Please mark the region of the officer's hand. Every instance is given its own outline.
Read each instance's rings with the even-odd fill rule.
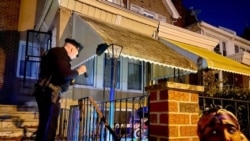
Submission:
[[[80,66],[77,70],[79,75],[80,75],[84,74],[87,70],[86,66],[84,65]]]

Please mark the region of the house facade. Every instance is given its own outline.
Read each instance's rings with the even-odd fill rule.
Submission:
[[[123,48],[121,55],[118,61],[118,67],[116,79],[116,94],[117,98],[121,98],[145,94],[144,87],[151,82],[155,83],[159,79],[166,79],[176,81],[180,78],[182,82],[188,83],[189,79],[188,74],[197,72],[195,63],[178,55],[173,55],[170,50],[166,50],[167,45],[157,40],[158,32],[160,21],[168,25],[173,25],[169,28],[175,31],[174,21],[180,17],[176,11],[173,5],[170,1],[161,1],[155,6],[152,1],[127,1],[126,6],[116,2],[87,0],[89,1],[80,1],[71,0],[67,1],[46,1],[46,3],[38,3],[39,6],[43,5],[44,9],[36,13],[38,18],[34,24],[36,31],[45,32],[51,31],[52,35],[51,46],[62,46],[66,37],[71,37],[80,41],[85,47],[79,58],[72,62],[72,67],[76,67],[83,62],[87,65],[89,76],[88,78],[81,77],[77,79],[75,84],[65,96],[76,99],[90,95],[97,99],[108,99],[110,83],[110,66],[109,61],[105,59],[107,55],[96,56],[95,52],[97,45],[104,42],[108,44],[121,44]],[[198,43],[210,48],[216,45],[217,41],[212,38],[208,38],[202,35],[195,34],[195,38],[203,39],[205,43]],[[137,47],[137,51],[130,50]],[[106,67],[104,62],[107,62]],[[165,71],[158,71],[163,69]],[[173,33],[178,34],[181,32]],[[156,51],[160,49],[162,51]],[[186,31],[192,33],[191,31]]]
[[[185,138],[190,139],[190,137],[197,139],[196,132],[196,124],[199,117],[199,93],[203,91],[202,76],[203,71],[208,69],[213,71],[221,79],[225,76],[224,72],[249,78],[249,67],[233,60],[225,56],[215,53],[214,49],[221,44],[219,39],[208,34],[202,34],[197,30],[189,30],[182,28],[181,17],[173,4],[170,0],[165,0],[159,1],[156,5],[154,0],[115,1],[107,0],[42,0],[36,1],[22,0],[15,3],[20,10],[19,14],[14,15],[20,18],[13,29],[8,29],[8,32],[14,30],[13,34],[15,41],[9,49],[7,45],[7,41],[1,43],[4,47],[0,48],[1,57],[0,64],[1,69],[0,74],[1,92],[7,93],[0,98],[3,101],[10,99],[12,100],[5,103],[21,103],[33,99],[32,94],[34,84],[37,79],[40,57],[45,51],[52,47],[59,47],[63,45],[65,37],[74,38],[83,44],[84,48],[80,55],[81,56],[72,62],[72,67],[75,68],[81,64],[85,64],[88,69],[88,77],[80,76],[75,83],[65,95],[65,98],[77,100],[84,97],[91,96],[98,101],[109,100],[111,81],[111,71],[112,65],[107,52],[97,55],[96,50],[98,46],[104,43],[110,46],[115,45],[123,47],[120,56],[117,60],[115,74],[115,98],[125,98],[150,94],[152,101],[149,103],[152,111],[149,116],[153,117],[151,121],[151,135],[156,138],[173,139]],[[240,39],[234,42],[242,48],[247,48],[244,40]],[[13,1],[4,1],[11,5]],[[7,48],[9,53],[5,54]],[[9,52],[15,53],[13,56]],[[178,118],[181,114],[183,118]],[[162,129],[158,134],[159,128]],[[194,84],[200,86],[189,85]],[[65,105],[69,105],[66,101]]]
[[[186,44],[207,49],[212,51],[220,41],[217,39],[187,30],[180,27],[180,22],[181,17],[172,2],[168,0],[163,0],[155,4],[153,0],[146,1],[132,0],[128,1],[94,0],[71,0],[55,1],[49,0],[34,1],[31,3],[27,0],[22,0],[20,3],[20,11],[18,29],[20,33],[20,39],[18,47],[17,64],[16,79],[13,83],[19,82],[17,89],[13,90],[14,96],[18,99],[24,101],[31,98],[32,86],[37,78],[39,63],[39,57],[30,58],[29,63],[23,63],[27,61],[27,57],[39,56],[49,47],[62,46],[66,37],[74,38],[80,41],[85,47],[79,58],[71,63],[73,68],[83,63],[87,65],[89,75],[88,79],[82,76],[77,79],[75,84],[65,96],[71,98],[76,99],[90,95],[94,96],[96,100],[108,99],[110,83],[110,62],[107,58],[107,55],[96,56],[95,52],[98,44],[105,43],[109,44],[116,43],[124,47],[118,62],[118,67],[116,79],[116,92],[117,98],[121,98],[145,94],[144,87],[153,83],[157,83],[159,79],[194,84],[198,84],[196,74],[198,70],[197,65],[198,54],[190,55],[192,57],[184,57],[184,55],[180,55],[179,50],[172,53],[171,51],[181,46],[180,44]],[[243,70],[232,70],[233,73],[249,75],[245,73],[248,68],[243,66]],[[42,39],[44,40],[42,49],[36,44],[40,44]],[[28,47],[33,46],[29,53],[25,53]],[[204,60],[204,68],[210,65]],[[40,36],[34,41],[33,39],[36,35]],[[130,48],[138,48],[135,52]],[[218,70],[225,70],[223,67]]]

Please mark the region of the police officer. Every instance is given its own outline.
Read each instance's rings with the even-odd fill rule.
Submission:
[[[65,42],[63,47],[56,47],[51,49],[42,57],[40,67],[39,79],[33,94],[35,97],[38,105],[39,115],[39,123],[36,136],[36,141],[54,141],[55,139],[58,119],[60,108],[60,104],[59,102],[60,98],[60,94],[67,91],[71,83],[70,82],[78,76],[86,73],[86,66],[82,65],[76,69],[71,69],[70,61],[76,58],[79,54],[83,47],[80,43],[73,39],[67,38]]]

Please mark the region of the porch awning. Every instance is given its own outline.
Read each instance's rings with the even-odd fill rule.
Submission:
[[[104,43],[111,44],[115,44],[123,46],[123,50],[122,51],[121,56],[136,59],[143,61],[152,63],[167,67],[174,68],[190,72],[197,72],[197,65],[187,58],[180,54],[175,51],[159,41],[149,36],[132,31],[122,27],[104,22],[98,21],[91,18],[80,15],[74,14],[73,33],[73,37],[82,43],[85,47],[78,58],[71,64],[76,66],[91,58],[96,55],[96,49],[98,44]]]
[[[204,48],[202,48],[188,44],[172,40],[167,39],[163,39],[162,42],[172,48],[176,48],[176,52],[177,51],[181,53],[185,56],[191,59],[196,62],[197,62],[198,57],[204,58],[203,59],[202,66],[203,68],[207,68],[224,71],[234,73],[243,75],[250,76],[250,67],[249,67],[229,58],[225,57],[214,52],[208,50]],[[187,51],[192,54],[196,55],[196,59],[192,58],[192,55],[189,55],[183,51],[183,50]],[[184,49],[182,50],[178,50],[178,48],[180,49]]]

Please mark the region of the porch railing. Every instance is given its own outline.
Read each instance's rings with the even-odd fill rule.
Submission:
[[[62,116],[67,118],[60,118],[59,136],[66,138],[66,140],[77,141],[89,140],[102,141],[106,141],[111,140],[110,137],[111,136],[110,131],[105,124],[104,120],[107,121],[109,120],[109,109],[110,103],[114,102],[115,108],[115,118],[114,125],[109,125],[109,126],[116,137],[120,140],[147,140],[149,133],[148,127],[149,125],[148,118],[149,118],[148,95],[142,95],[144,96],[119,99],[114,100],[116,101],[103,101],[98,103],[89,101],[91,100],[88,97],[80,99],[78,105],[71,106],[70,110],[63,110],[61,117]],[[212,104],[219,105],[235,114],[240,122],[241,130],[249,139],[250,135],[250,102],[246,101],[231,99],[208,97],[200,96],[199,99],[200,114],[207,107]],[[105,119],[100,120],[102,119],[98,113],[98,108]]]
[[[71,106],[69,113],[69,117],[67,130],[67,140],[78,141],[93,140],[98,141],[121,140],[135,140],[133,139],[142,140],[146,140],[148,137],[148,115],[149,117],[148,110],[148,95],[143,96],[135,97],[121,99],[117,99],[113,101],[105,101],[97,103],[88,97],[80,99],[79,98],[78,105]],[[114,125],[109,125],[108,120],[109,122],[109,107],[113,102],[115,107],[114,118],[115,120]]]

